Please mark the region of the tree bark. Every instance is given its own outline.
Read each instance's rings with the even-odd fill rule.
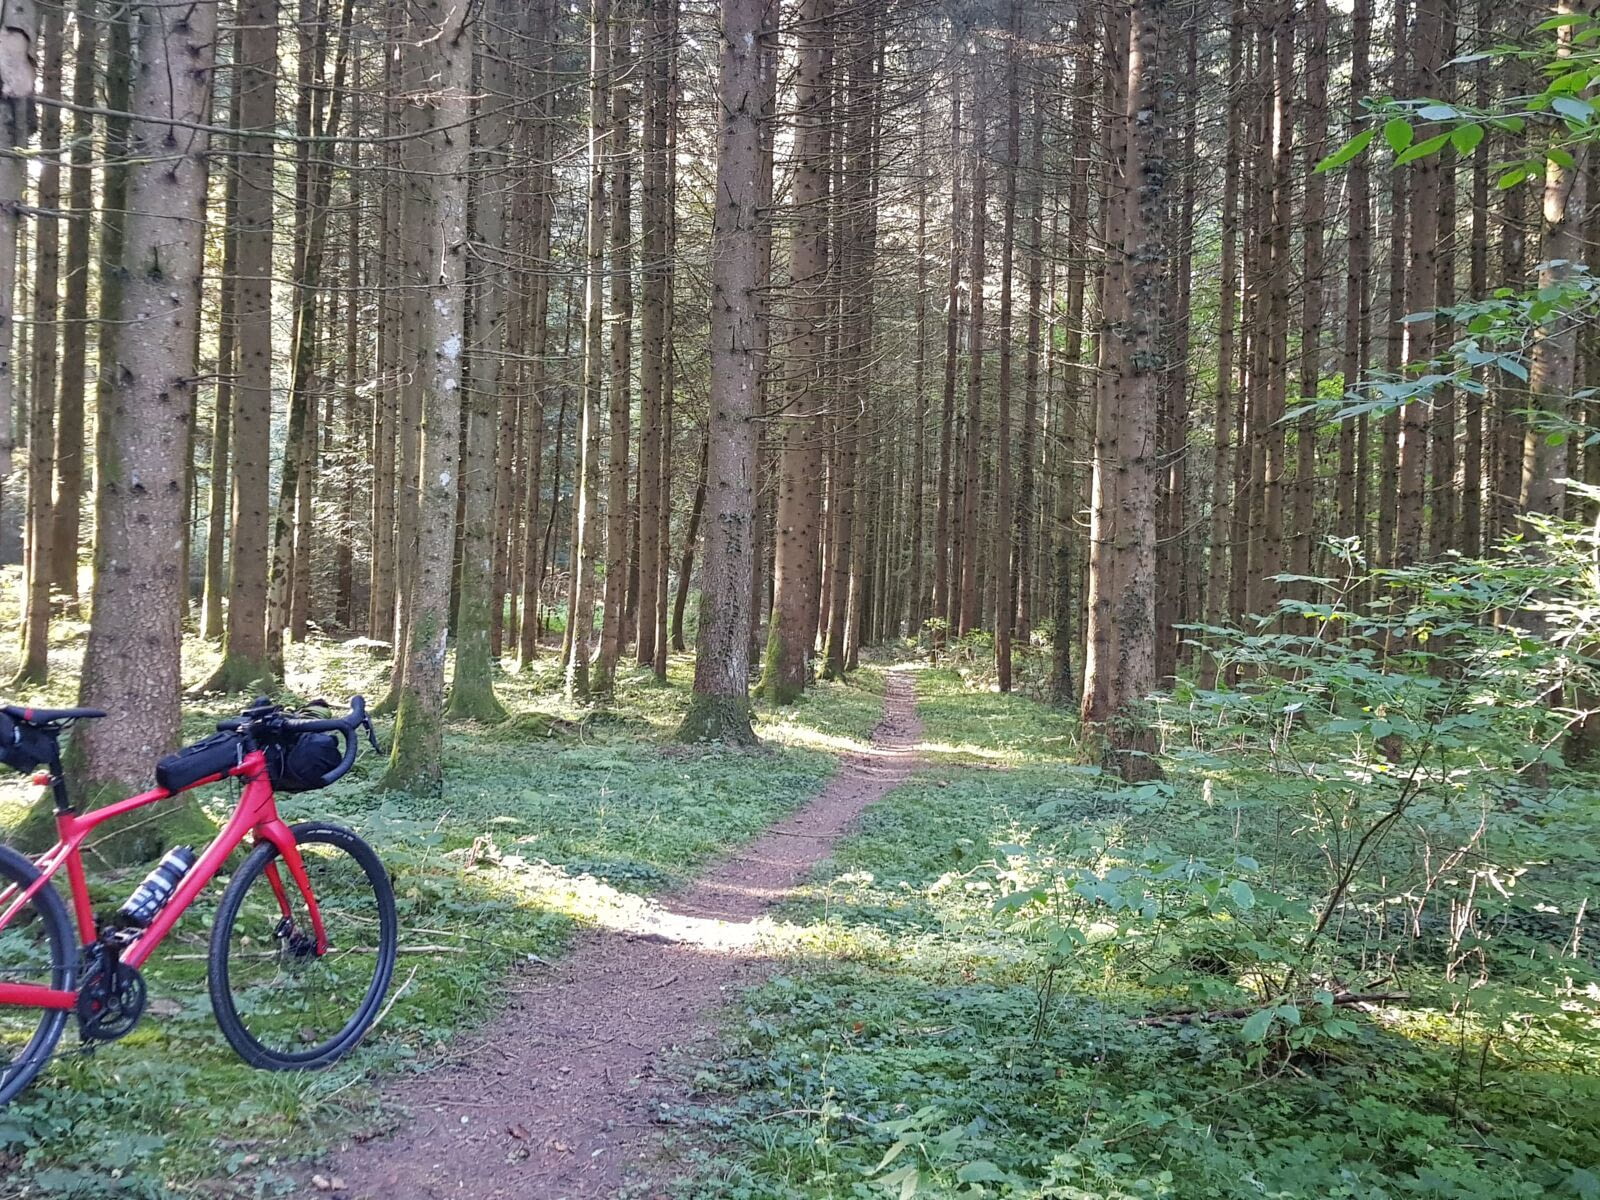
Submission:
[[[56,482],[52,510],[54,524],[51,538],[53,587],[63,598],[67,611],[76,612],[79,595],[79,544],[85,473],[84,441],[90,302],[90,263],[93,204],[94,114],[88,111],[97,103],[96,45],[99,26],[98,0],[78,0],[74,8],[76,31],[73,101],[77,108],[72,117],[67,201],[72,218],[67,227],[65,295],[62,316],[65,331],[57,422]]]
[[[755,504],[753,488],[759,439],[753,417],[759,367],[756,351],[761,214],[758,207],[762,94],[761,48],[766,0],[723,0],[719,111],[721,115],[711,250],[710,380],[707,485],[708,526],[703,567],[694,691],[678,736],[683,740],[754,744],[748,693],[749,592]]]
[[[277,0],[246,0],[237,37],[236,85],[239,91],[239,153],[232,172],[237,181],[237,272],[232,286],[237,327],[237,378],[233,386],[231,513],[229,547],[231,566],[222,664],[204,686],[204,691],[268,691],[278,675],[266,641],[271,513],[269,505],[273,371],[273,297],[275,140],[279,9]]]
[[[829,316],[826,214],[829,136],[824,117],[829,80],[826,69],[831,17],[831,0],[801,0],[797,24],[797,59],[795,89],[795,163],[791,208],[794,227],[790,256],[791,326],[785,370],[789,394],[787,411],[781,425],[783,443],[775,521],[774,601],[760,691],[774,703],[792,703],[811,680],[820,591],[820,544],[822,460],[823,351],[824,329]]]
[[[1105,368],[1097,401],[1090,544],[1089,629],[1081,720],[1104,744],[1106,765],[1128,780],[1148,778],[1160,771],[1154,759],[1154,732],[1140,708],[1154,683],[1156,418],[1162,365],[1155,325],[1168,260],[1164,224],[1167,182],[1161,60],[1166,0],[1131,0],[1127,27],[1125,108],[1120,114],[1121,180],[1110,193],[1110,202],[1122,206],[1122,217],[1113,227],[1119,236],[1106,247],[1118,271],[1104,300]]]
[[[25,513],[24,612],[20,668],[12,686],[38,686],[47,682],[52,552],[52,489],[55,465],[55,416],[58,375],[60,251],[59,210],[61,205],[60,156],[61,121],[59,108],[47,103],[39,108],[38,145],[41,160],[37,183],[38,213],[35,219],[35,250],[32,358],[29,414],[27,499]],[[64,20],[61,5],[46,6],[38,29],[42,55],[40,82],[43,98],[60,102],[62,89]]]
[[[203,129],[208,113],[217,21],[216,3],[136,6],[138,70],[131,98],[131,168],[122,261],[127,268],[109,320],[122,326],[108,370],[115,381],[116,404],[102,407],[92,615],[79,701],[112,714],[81,729],[75,741],[84,763],[78,774],[80,799],[132,794],[147,785],[151,763],[177,742],[180,710],[183,491],[196,373],[195,352],[204,244],[208,138]],[[156,821],[125,829],[101,843],[104,853],[122,859],[151,858],[173,834],[209,825],[192,803],[176,802]]]
[[[16,388],[14,350],[16,335],[14,300],[18,275],[19,243],[27,184],[27,159],[20,153],[29,142],[28,118],[29,104],[35,84],[36,61],[33,52],[40,17],[34,0],[4,0],[0,5],[0,127],[0,136],[6,153],[0,156],[0,489],[4,488],[10,475],[15,447],[14,413]]]
[[[419,81],[426,90],[412,97],[429,173],[414,195],[412,235],[428,268],[417,343],[425,352],[421,423],[419,524],[405,661],[389,762],[382,787],[435,797],[442,791],[444,676],[455,530],[457,456],[460,424],[467,234],[467,175],[470,141],[463,133],[470,114],[472,40],[465,26],[471,0],[442,0],[433,19],[417,14],[413,37],[428,50],[428,68]]]
[[[600,521],[598,511],[601,445],[600,412],[605,383],[604,348],[605,267],[606,241],[605,167],[609,110],[606,90],[609,58],[608,39],[610,0],[591,0],[590,22],[589,102],[590,106],[587,247],[582,393],[580,411],[580,457],[574,531],[574,561],[568,618],[571,646],[566,666],[566,691],[569,701],[588,701],[591,696],[590,660],[593,636],[593,615],[597,598],[595,560],[600,551]]]
[[[513,407],[515,400],[502,394],[507,388],[502,366],[505,354],[509,290],[504,271],[494,263],[503,253],[508,223],[506,217],[507,175],[513,125],[507,107],[512,70],[503,50],[488,39],[504,35],[505,18],[511,13],[509,0],[496,0],[486,21],[479,22],[475,49],[479,64],[473,195],[475,199],[474,247],[468,267],[471,308],[471,336],[468,350],[465,449],[463,464],[464,507],[455,636],[456,655],[448,711],[452,717],[483,721],[501,719],[506,712],[494,693],[490,635],[490,603],[502,602],[493,589],[497,432],[502,405]]]

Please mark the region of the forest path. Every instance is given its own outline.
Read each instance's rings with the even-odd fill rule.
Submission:
[[[323,1160],[318,1173],[342,1179],[357,1200],[566,1200],[610,1196],[622,1185],[628,1165],[651,1157],[658,1104],[674,1094],[659,1070],[663,1054],[710,1039],[718,1011],[728,997],[758,981],[771,964],[761,960],[753,923],[810,874],[863,811],[912,773],[920,730],[911,675],[896,670],[888,675],[885,710],[867,749],[844,756],[837,773],[814,799],[676,894],[663,899],[649,929],[588,932],[567,957],[540,978],[523,981],[501,1013],[454,1066],[390,1085],[387,1097],[415,1114],[394,1135],[347,1147]]]

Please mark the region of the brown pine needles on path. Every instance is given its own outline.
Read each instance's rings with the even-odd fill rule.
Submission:
[[[674,1096],[660,1069],[663,1054],[709,1038],[722,1003],[769,968],[752,944],[749,925],[805,879],[864,810],[912,773],[920,731],[911,677],[898,671],[888,675],[885,714],[874,731],[870,748],[845,757],[836,775],[814,799],[681,892],[664,900],[650,931],[590,932],[561,964],[521,987],[461,1065],[393,1085],[387,1097],[415,1115],[392,1136],[349,1146],[318,1167],[318,1173],[348,1185],[340,1194],[366,1200],[568,1200],[611,1195],[623,1184],[631,1164],[649,1169],[660,1105]]]

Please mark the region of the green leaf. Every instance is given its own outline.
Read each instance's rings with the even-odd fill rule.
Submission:
[[[1581,124],[1587,124],[1594,116],[1594,110],[1591,104],[1586,101],[1569,96],[1561,95],[1552,99],[1551,107],[1563,116]]]
[[[1581,23],[1588,19],[1582,14],[1570,13],[1552,17],[1544,21],[1535,27],[1535,32],[1546,32]]]
[[[1586,88],[1594,78],[1593,68],[1585,67],[1565,72],[1552,80],[1547,86],[1545,92],[1547,96],[1578,93]]]
[[[1254,893],[1248,884],[1242,880],[1233,880],[1228,885],[1228,892],[1235,905],[1242,910],[1249,910],[1254,906],[1255,900]]]
[[[1441,133],[1414,144],[1398,154],[1395,159],[1395,165],[1400,166],[1437,153],[1449,142],[1451,134]]]
[[[1242,1028],[1241,1033],[1245,1041],[1251,1043],[1258,1043],[1263,1040],[1272,1023],[1276,1010],[1272,1008],[1266,1008],[1253,1013],[1247,1020]]]
[[[1567,1186],[1578,1196],[1586,1200],[1600,1200],[1600,1176],[1587,1169],[1574,1167],[1566,1180]]]
[[[1451,105],[1434,103],[1422,106],[1416,113],[1419,118],[1426,121],[1432,121],[1449,120],[1460,115],[1457,109]]]
[[[1350,138],[1339,148],[1316,165],[1315,172],[1320,173],[1335,169],[1349,162],[1364,151],[1371,142],[1376,131],[1372,129],[1367,129]]]
[[[1468,124],[1459,127],[1452,131],[1450,137],[1452,145],[1459,155],[1468,155],[1483,141],[1484,131],[1481,125],[1475,124]]]
[[[1411,144],[1414,138],[1414,131],[1410,123],[1404,119],[1396,118],[1385,123],[1383,127],[1383,134],[1386,142],[1392,151],[1397,153],[1403,150]]]
[[[1003,1183],[1009,1181],[1009,1176],[993,1163],[985,1159],[966,1164],[957,1170],[956,1178],[959,1183],[969,1183],[990,1182]]]
[[[1546,158],[1566,170],[1575,170],[1575,159],[1571,153],[1559,147],[1549,147],[1546,151]]]
[[[895,1142],[886,1152],[878,1164],[867,1174],[872,1175],[880,1172],[890,1164],[913,1143],[905,1139],[900,1139]]]

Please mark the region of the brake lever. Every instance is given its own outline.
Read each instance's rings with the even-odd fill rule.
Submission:
[[[384,753],[376,737],[374,724],[370,715],[364,717],[361,723],[367,734],[369,743],[373,751],[380,755]]]

